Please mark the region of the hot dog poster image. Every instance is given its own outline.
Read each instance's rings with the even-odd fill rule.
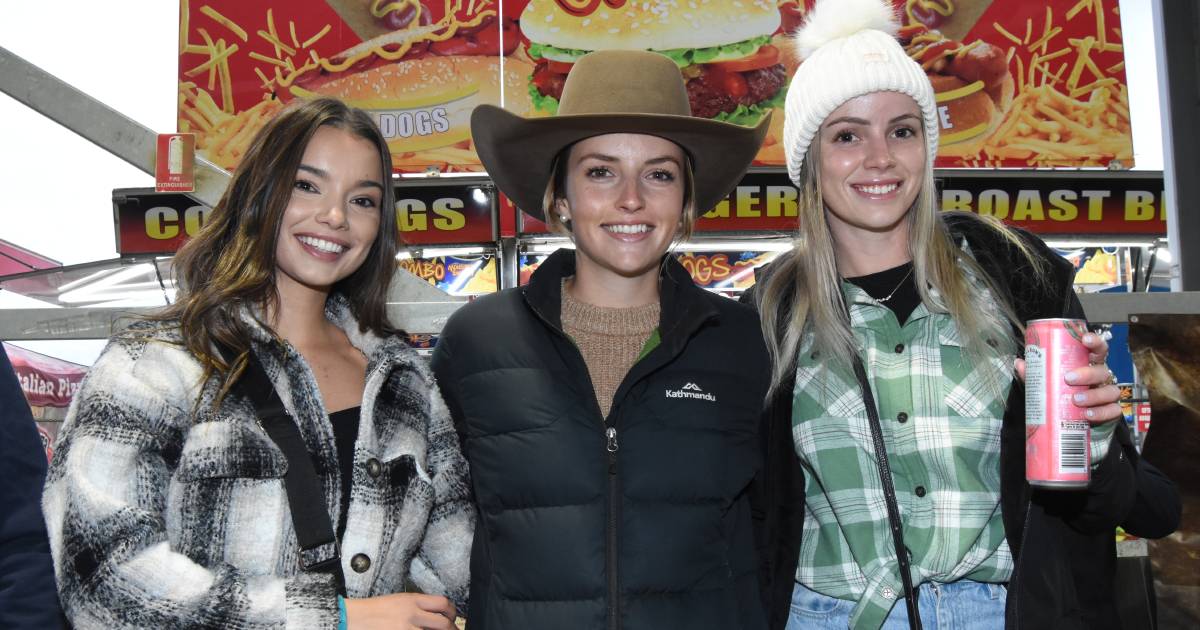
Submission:
[[[397,172],[481,170],[468,134],[470,110],[480,103],[496,104],[522,116],[554,116],[566,76],[577,59],[593,49],[650,49],[674,59],[685,79],[693,115],[751,126],[777,108],[757,164],[782,167],[783,100],[798,63],[787,35],[801,24],[813,0],[291,0],[186,0],[181,3],[179,98],[179,131],[195,133],[201,156],[232,169],[255,131],[288,101],[330,94],[371,112],[389,140]],[[937,167],[1044,167],[1133,166],[1118,0],[894,0],[905,48],[927,71],[937,93],[942,140]]]

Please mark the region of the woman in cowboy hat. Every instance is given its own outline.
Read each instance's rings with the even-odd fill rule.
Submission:
[[[1092,485],[1084,491],[1034,491],[1025,481],[1025,391],[1013,366],[1026,320],[1084,316],[1071,285],[1073,268],[1034,236],[968,215],[939,213],[931,170],[938,146],[939,116],[929,78],[898,44],[891,3],[886,0],[818,1],[797,39],[803,61],[793,80],[786,107],[785,144],[790,178],[801,190],[799,231],[795,249],[773,262],[755,292],[773,362],[766,473],[771,628],[869,628],[919,627],[918,618],[929,628],[1095,628],[1117,623],[1112,585],[1093,587],[1113,567],[1113,530],[1121,522],[1158,537],[1170,532],[1173,488],[1167,479],[1141,464],[1124,431],[1105,359],[1108,345],[1096,334],[1083,335],[1095,365],[1068,373],[1068,382],[1094,387],[1075,400],[1092,423]],[[1132,512],[1138,492],[1156,509]]]
[[[748,489],[760,465],[758,424],[768,376],[766,351],[752,310],[696,287],[686,270],[667,254],[671,244],[687,237],[698,214],[712,207],[732,189],[757,152],[768,122],[749,128],[691,117],[680,70],[669,58],[645,51],[599,51],[583,57],[568,76],[556,118],[524,119],[487,105],[473,112],[472,127],[478,153],[496,183],[521,209],[571,236],[575,249],[561,249],[545,260],[526,286],[482,298],[460,309],[446,325],[433,357],[434,370],[464,443],[480,517],[473,550],[469,618],[472,629],[711,628],[760,628],[764,626]]]

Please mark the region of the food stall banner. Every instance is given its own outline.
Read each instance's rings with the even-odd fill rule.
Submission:
[[[3,349],[8,355],[28,403],[32,406],[59,407],[64,408],[68,406],[87,372],[87,367],[29,351],[3,342]]]
[[[398,262],[400,267],[450,295],[457,296],[473,296],[496,292],[498,287],[498,267],[495,255],[482,254],[469,256],[441,256],[422,258],[403,259]]]
[[[468,130],[470,111],[479,104],[495,104],[523,117],[554,115],[566,75],[579,57],[594,49],[652,49],[673,59],[682,68],[694,116],[751,125],[775,111],[757,165],[784,166],[782,110],[790,80],[801,62],[787,36],[802,23],[814,0],[728,0],[631,2],[627,0],[210,0],[181,0],[178,131],[195,133],[199,154],[228,169],[237,164],[255,131],[290,101],[329,94],[370,112],[388,139],[396,172],[481,170]],[[925,68],[936,90],[941,138],[938,166],[1105,166],[1114,161],[1132,166],[1132,145],[1118,0],[893,0],[904,26],[899,35],[909,54]]]
[[[942,210],[969,211],[998,218],[1041,235],[1111,236],[1157,237],[1166,235],[1166,225],[1162,175],[1157,172],[1088,173],[1003,171],[995,173],[960,170],[947,170],[936,173]],[[768,232],[791,233],[797,228],[799,194],[785,173],[760,171],[748,173],[728,197],[702,216],[696,227],[697,234]],[[522,234],[546,233],[546,225],[522,213],[520,219]]]
[[[493,215],[495,189],[489,185],[471,183],[422,185],[397,185],[395,189],[398,228],[404,245],[491,243],[496,239]],[[212,210],[182,194],[156,193],[150,189],[121,189],[114,191],[113,199],[115,219],[117,224],[117,250],[121,255],[164,254],[175,253],[190,236],[197,234]]]

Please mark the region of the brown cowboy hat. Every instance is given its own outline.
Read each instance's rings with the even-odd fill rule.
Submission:
[[[757,153],[769,126],[770,115],[753,127],[692,117],[685,85],[678,66],[666,56],[647,51],[608,50],[589,53],[577,61],[566,79],[557,116],[527,119],[492,105],[479,105],[471,114],[471,129],[475,146],[483,165],[500,190],[524,212],[543,220],[543,203],[554,160],[563,149],[585,138],[611,133],[637,133],[657,136],[673,141],[688,153],[694,169],[696,211],[703,214],[717,204],[734,188]]]

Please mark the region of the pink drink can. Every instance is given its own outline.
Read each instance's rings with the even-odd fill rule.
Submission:
[[[1086,321],[1071,319],[1040,319],[1027,322],[1025,338],[1026,379],[1025,384],[1026,408],[1026,477],[1030,485],[1045,488],[1073,489],[1087,488],[1090,476],[1090,426],[1082,409],[1073,403],[1073,394],[1088,390],[1086,386],[1069,386],[1063,377],[1071,370],[1089,365],[1089,352],[1082,342],[1083,335],[1087,332]]]

